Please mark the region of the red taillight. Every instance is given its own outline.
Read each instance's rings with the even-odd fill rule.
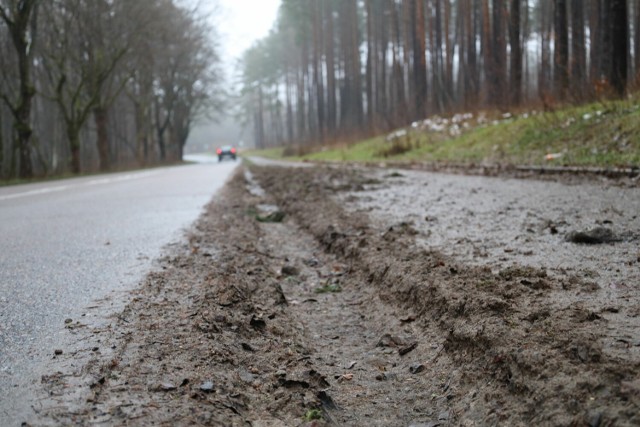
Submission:
[[[219,155],[223,152],[222,151],[219,147],[216,152],[217,152],[218,156]]]
[[[234,148],[232,148],[231,151],[232,154],[235,154],[236,153],[236,149]]]

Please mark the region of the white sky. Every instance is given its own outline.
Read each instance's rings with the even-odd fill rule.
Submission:
[[[220,44],[226,68],[232,67],[246,49],[247,49],[257,40],[266,36],[274,25],[281,0],[215,0],[220,6],[219,16],[215,18],[215,25],[222,39]]]
[[[185,4],[201,8],[202,12],[210,16],[212,20],[211,24],[216,30],[220,38],[218,44],[230,87],[233,87],[237,61],[239,60],[243,52],[250,47],[257,40],[266,36],[275,24],[277,13],[281,0],[178,0]],[[188,144],[209,148],[219,145],[232,144],[237,145],[242,138],[241,129],[236,125],[232,127],[233,119],[226,118],[228,127],[209,123],[198,123],[191,133]]]

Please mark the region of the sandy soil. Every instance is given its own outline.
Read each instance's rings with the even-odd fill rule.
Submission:
[[[212,203],[182,244],[173,246],[132,297],[126,309],[100,328],[70,328],[86,345],[85,356],[67,354],[58,372],[42,378],[49,395],[32,425],[294,425],[415,426],[554,425],[599,426],[640,424],[640,305],[638,297],[640,191],[636,186],[602,182],[564,183],[332,167],[298,169],[255,167],[239,173]],[[596,227],[607,230],[600,245],[577,243],[576,232],[589,232]]]

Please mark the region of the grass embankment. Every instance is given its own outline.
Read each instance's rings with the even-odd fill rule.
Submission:
[[[520,114],[477,113],[459,114],[449,117],[432,117],[391,133],[355,143],[322,148],[312,151],[305,147],[301,149],[277,148],[251,152],[259,156],[297,160],[372,162],[434,162],[458,164],[500,164],[609,167],[636,167],[640,165],[640,99],[597,103],[548,112],[531,112]]]

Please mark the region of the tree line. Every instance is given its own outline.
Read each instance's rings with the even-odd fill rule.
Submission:
[[[549,108],[562,103],[577,103],[605,97],[620,97],[635,87],[640,69],[640,0],[282,0],[277,22],[270,34],[245,52],[241,69],[243,110],[253,127],[258,147],[282,144],[315,144],[355,138],[400,127],[430,115],[489,108],[506,110],[533,105]]]
[[[211,41],[212,30],[196,12],[169,0],[0,0],[0,178],[28,178],[38,175],[102,171],[174,161],[182,159],[182,152],[195,118],[220,105],[220,80],[218,51]]]

